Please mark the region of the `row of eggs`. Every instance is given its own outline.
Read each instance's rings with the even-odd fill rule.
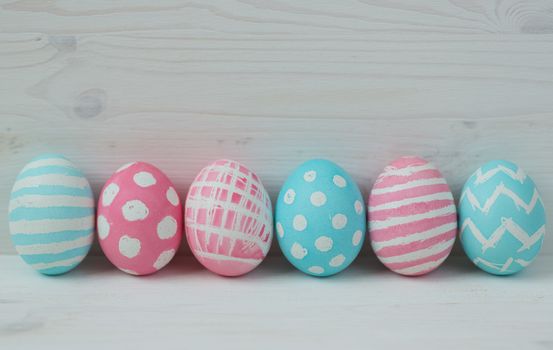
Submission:
[[[96,206],[90,185],[80,170],[63,155],[47,154],[34,159],[25,166],[17,177],[10,197],[9,218],[12,241],[23,260],[41,273],[52,275],[62,274],[76,267],[87,255],[96,232],[102,249],[108,259],[119,269],[132,275],[148,275],[160,270],[172,260],[180,244],[184,226],[187,241],[196,259],[209,270],[224,276],[238,276],[248,273],[262,262],[270,249],[274,229],[283,255],[298,269],[313,276],[329,276],[344,270],[358,256],[367,231],[375,254],[384,265],[396,273],[411,276],[423,275],[437,269],[451,252],[458,230],[464,251],[475,265],[492,274],[503,275],[516,273],[531,263],[540,250],[545,232],[545,213],[542,201],[534,183],[521,168],[508,161],[491,161],[480,168],[466,181],[457,208],[446,180],[433,164],[419,157],[402,157],[390,163],[378,177],[366,202],[356,184],[346,171],[333,162],[317,159],[305,162],[292,172],[282,187],[276,203],[274,221],[270,198],[257,175],[245,166],[233,160],[217,160],[201,170],[190,186],[184,207],[170,179],[155,166],[142,162],[129,163],[118,169],[104,185]]]

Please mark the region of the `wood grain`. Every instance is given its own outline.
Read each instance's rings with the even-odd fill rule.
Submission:
[[[390,273],[377,262],[366,258],[358,260],[347,270],[331,278],[317,278],[304,275],[282,259],[270,257],[257,269],[244,277],[233,279],[217,276],[204,269],[192,257],[179,257],[159,273],[145,277],[134,277],[120,272],[101,257],[89,257],[74,271],[58,277],[41,276],[26,266],[16,256],[0,256],[0,272],[3,281],[0,290],[0,342],[5,349],[90,349],[119,348],[142,349],[160,348],[167,349],[199,348],[252,349],[337,349],[345,346],[349,349],[443,349],[446,343],[448,349],[484,348],[489,349],[550,349],[553,344],[551,329],[551,315],[553,311],[553,256],[543,256],[530,268],[513,278],[500,278],[489,275],[475,268],[463,257],[449,258],[441,269],[423,278],[409,278]]]
[[[289,172],[301,162],[312,157],[326,157],[339,163],[352,174],[366,193],[385,164],[401,154],[418,154],[438,164],[456,194],[469,174],[488,159],[505,158],[518,162],[536,180],[546,204],[553,203],[553,141],[553,3],[549,1],[304,1],[105,1],[0,1],[0,202],[7,204],[12,183],[20,168],[36,154],[48,151],[65,153],[83,169],[97,191],[118,166],[133,159],[153,162],[170,176],[182,195],[200,168],[214,159],[226,157],[242,161],[257,172],[274,198]],[[7,215],[1,215],[0,253],[13,253],[7,229]],[[544,251],[553,254],[553,245],[546,240]]]

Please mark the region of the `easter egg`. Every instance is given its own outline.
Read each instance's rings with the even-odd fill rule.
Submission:
[[[320,159],[306,161],[293,171],[282,187],[276,204],[275,223],[279,245],[284,255],[291,264],[304,273],[316,276],[330,276],[342,271],[357,257],[362,245],[366,229],[366,215],[361,192],[356,184],[346,171],[331,161]]]
[[[272,208],[270,199],[258,176],[248,168],[238,162],[231,160],[218,160],[203,168],[198,174],[192,183],[188,192],[185,207],[185,225],[187,241],[194,255],[201,264],[214,273],[225,276],[237,276],[245,274],[257,267],[266,256],[272,241]]]
[[[80,170],[69,160],[62,155],[52,154],[45,154],[31,160],[21,171],[17,177],[11,193],[9,207],[9,223],[11,238],[16,250],[25,262],[41,273],[48,275],[58,275],[69,271],[77,266],[87,255],[94,237],[94,197],[88,181]]]
[[[123,166],[113,174],[103,187],[98,203],[97,225],[99,241],[104,254],[116,267],[125,272],[134,275],[147,275],[158,271],[171,261],[179,247],[182,236],[182,206],[178,195],[172,183],[165,174],[153,165],[142,162],[134,162]]]
[[[540,251],[544,237],[546,220],[544,207],[539,193],[532,179],[520,168],[516,164],[502,160],[497,160],[487,163],[474,172],[464,185],[459,204],[460,239],[465,252],[473,263],[486,272],[497,275],[507,275],[516,273],[522,270],[534,260]]]
[[[440,171],[430,162],[418,157],[400,157],[388,165],[378,177],[371,191],[368,202],[369,234],[372,248],[380,261],[389,269],[399,274],[410,276],[422,275],[433,271],[443,263],[450,253],[455,240],[457,229],[457,217],[455,203],[450,189]]]

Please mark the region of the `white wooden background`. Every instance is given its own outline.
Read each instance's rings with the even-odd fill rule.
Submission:
[[[7,208],[10,189],[17,172],[31,158],[44,151],[65,153],[84,170],[97,192],[112,172],[122,164],[137,159],[154,163],[168,174],[183,195],[198,169],[215,158],[228,157],[244,162],[258,173],[274,198],[290,170],[310,157],[326,157],[339,163],[355,177],[365,193],[385,164],[401,154],[419,154],[435,162],[441,168],[456,194],[469,174],[485,161],[503,157],[519,163],[537,182],[546,204],[553,204],[553,1],[491,0],[418,1],[396,0],[328,1],[153,1],[149,0],[83,1],[0,0],[0,201]],[[13,253],[7,229],[7,215],[0,215],[0,253]],[[545,251],[553,254],[553,245],[546,239]]]

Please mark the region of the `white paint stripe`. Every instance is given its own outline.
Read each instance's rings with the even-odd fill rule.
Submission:
[[[451,192],[448,191],[444,192],[439,192],[428,195],[403,199],[401,200],[393,201],[374,206],[370,206],[369,209],[370,212],[377,212],[380,210],[394,209],[403,206],[412,204],[417,203],[427,202],[437,200],[453,200],[453,196],[452,196]]]
[[[436,170],[436,167],[431,163],[427,163],[423,165],[413,166],[409,166],[402,168],[398,169],[394,167],[386,167],[383,174],[381,178],[392,176],[409,176],[422,171],[429,170]]]
[[[503,265],[490,262],[479,257],[478,257],[473,260],[473,261],[475,265],[481,264],[486,266],[492,269],[497,270],[501,270],[501,268]]]
[[[86,257],[83,255],[81,256],[77,256],[69,259],[48,263],[42,263],[32,264],[31,266],[36,269],[38,270],[42,270],[57,267],[69,266],[73,265],[81,261]]]
[[[84,188],[89,187],[88,181],[84,177],[78,176],[71,176],[60,174],[48,174],[44,175],[30,176],[17,181],[14,185],[12,192],[25,188],[32,187],[36,187],[42,185],[53,185],[69,187],[80,188]]]
[[[74,168],[76,169],[75,165],[70,161],[66,159],[60,158],[45,158],[47,159],[42,159],[34,161],[29,163],[23,168],[21,172],[24,172],[28,170],[42,167],[47,166],[64,166]]]
[[[507,271],[511,264],[512,264],[514,260],[511,256],[505,263],[502,267],[500,271],[500,272],[504,272]]]
[[[88,235],[74,240],[43,244],[25,245],[20,245],[16,246],[17,252],[21,255],[48,254],[57,254],[62,253],[68,250],[82,247],[91,245],[93,238],[93,234]]]
[[[421,179],[415,180],[405,183],[382,188],[376,188],[371,191],[371,195],[377,195],[382,194],[391,193],[407,189],[411,189],[416,187],[432,185],[441,184],[446,184],[446,180],[443,178],[431,178],[429,179]]]
[[[202,257],[220,261],[236,261],[250,264],[255,265],[259,264],[260,260],[261,259],[242,258],[212,253],[195,250],[195,254]]]
[[[409,215],[410,216],[394,217],[380,221],[370,221],[369,226],[371,230],[383,229],[394,226],[399,225],[406,224],[426,219],[438,217],[456,213],[455,205],[452,204],[445,207],[438,209],[419,214]]]
[[[205,198],[201,193],[201,187],[215,187],[219,191],[228,190],[228,195],[226,196],[231,197],[233,192],[240,194],[242,198],[246,198],[252,202],[256,206],[260,208],[265,208],[268,206],[256,197],[252,196],[251,193],[242,190],[235,186],[224,183],[220,183],[213,181],[199,181],[192,183],[197,186],[199,191],[195,194],[196,199],[203,198],[210,201],[214,198]],[[251,180],[253,182],[248,185],[255,184],[259,189],[260,185],[255,183]],[[226,199],[230,204],[230,198]],[[241,172],[240,174],[244,176]]]
[[[521,259],[515,259],[514,261],[520,265],[524,267],[525,267],[529,266],[532,262],[533,260],[528,261]]]
[[[498,165],[498,166],[494,168],[489,170],[485,173],[482,173],[482,168],[479,168],[476,172],[476,177],[475,184],[477,185],[482,184],[486,182],[500,172],[502,172],[512,178],[513,180],[518,181],[522,184],[525,180],[527,176],[523,170],[523,169],[519,168],[515,171],[502,165]]]
[[[412,275],[425,271],[435,268],[440,265],[446,260],[448,256],[446,256],[434,261],[432,261],[402,269],[394,270],[395,272],[406,275]]]
[[[19,207],[34,208],[41,208],[61,206],[76,207],[94,207],[95,205],[94,199],[90,197],[75,196],[67,195],[26,195],[17,197],[11,200],[9,206],[9,212]]]
[[[9,222],[10,230],[12,234],[38,234],[70,230],[77,230],[94,229],[95,215],[72,219],[56,219],[34,220],[24,220]]]
[[[223,227],[212,226],[207,224],[201,224],[188,221],[186,224],[187,227],[196,230],[204,231],[206,235],[206,246],[208,243],[210,234],[216,233],[222,238],[228,238],[234,240],[241,240],[243,241],[257,244],[260,249],[265,253],[267,253],[270,247],[271,240],[270,239],[266,242],[261,239],[260,237],[246,234],[242,232],[234,230],[230,230]],[[272,229],[269,226],[267,229],[268,230]],[[196,232],[196,236],[198,235]]]
[[[515,238],[520,241],[522,245],[517,252],[520,252],[526,249],[530,249],[534,245],[541,241],[545,233],[545,225],[543,225],[535,232],[530,235],[523,229],[511,218],[501,217],[501,225],[497,227],[495,231],[487,239],[470,218],[465,219],[460,230],[460,235],[470,234],[482,244],[482,252],[485,252],[487,249],[495,247],[499,241],[500,241],[504,234],[509,233]],[[469,227],[469,233],[465,230]]]
[[[400,245],[405,245],[413,242],[426,240],[440,235],[457,228],[457,222],[452,222],[424,231],[411,234],[406,236],[398,237],[385,241],[372,241],[372,246],[376,253],[380,250],[386,247]]]
[[[477,209],[486,214],[488,213],[498,199],[503,196],[506,196],[512,199],[517,208],[522,207],[528,215],[532,212],[538,203],[542,204],[540,195],[535,187],[531,200],[527,203],[514,192],[502,183],[500,183],[495,189],[492,195],[488,197],[483,206],[469,188],[461,194],[461,201],[466,198],[470,203],[473,210]]]
[[[428,248],[423,249],[408,253],[400,255],[389,257],[378,257],[384,263],[402,263],[421,259],[441,253],[446,250],[451,248],[454,242],[455,238],[436,244]]]
[[[186,203],[188,208],[194,208],[195,211],[202,208],[208,210],[215,207],[220,208],[226,214],[222,220],[225,225],[227,216],[230,210],[235,211],[235,220],[232,225],[239,225],[239,219],[243,217],[252,219],[252,222],[257,222],[260,224],[265,224],[266,229],[270,230],[272,226],[272,220],[271,209],[264,207],[258,208],[258,213],[248,209],[243,205],[239,204],[234,204],[229,201],[223,201],[213,198],[194,197],[196,198],[189,198]],[[257,231],[257,229],[253,228],[251,230]],[[264,213],[267,213],[267,217],[265,217]],[[218,226],[210,226],[214,228]]]
[[[235,204],[228,201],[223,201],[218,199],[212,198],[206,198],[199,196],[201,197],[192,197],[188,198],[186,203],[188,208],[194,208],[195,210],[202,209],[220,208],[226,212],[232,209],[238,215],[245,216],[253,219],[254,220],[259,220],[265,222],[262,218],[263,214],[271,210],[265,206],[261,207],[256,207],[258,212],[248,209],[244,206],[240,204]]]
[[[490,262],[479,257],[478,257],[473,260],[473,261],[476,265],[481,264],[498,271],[503,272],[509,272],[513,271],[508,269],[511,265],[513,263],[513,258],[512,257],[508,258],[504,264],[499,264]],[[528,262],[521,259],[516,259],[514,262],[516,262],[522,266],[524,267],[530,264],[531,262],[532,261]],[[526,263],[526,265],[523,264]]]
[[[205,242],[211,242],[211,234],[218,233],[217,245],[220,245],[225,237],[231,238],[231,252],[239,238],[253,244],[257,244],[266,255],[270,247],[269,243],[262,240],[270,237],[272,230],[272,212],[270,203],[265,202],[268,196],[263,186],[252,178],[251,173],[244,174],[235,169],[224,166],[211,166],[205,170],[195,180],[194,185],[198,186],[198,192],[205,186],[212,187],[209,198],[202,197],[201,192],[187,198],[186,208],[193,210],[194,218],[187,219],[187,226],[196,229],[200,229],[206,232]],[[248,235],[239,231],[225,229],[213,224],[214,216],[210,216],[210,221],[203,225],[196,223],[199,208],[211,208],[215,206],[224,212],[221,222],[226,223],[230,210],[234,210],[235,214],[232,226],[239,225],[243,217],[252,218],[252,225],[247,231],[251,233],[260,233],[261,227],[265,225],[265,232],[262,238],[254,235]],[[228,195],[225,201],[215,198],[215,193],[222,190],[228,190]],[[254,184],[262,194],[263,200],[259,200],[250,194]],[[250,199],[257,208],[258,214],[245,208],[247,199]],[[244,177],[246,187],[243,191],[236,186],[237,177]],[[211,171],[218,171],[218,177],[213,181],[205,181]],[[239,203],[231,203],[232,192],[240,194],[241,198]],[[196,246],[201,247],[197,233],[195,236]],[[230,184],[223,183],[227,176],[231,176]]]

